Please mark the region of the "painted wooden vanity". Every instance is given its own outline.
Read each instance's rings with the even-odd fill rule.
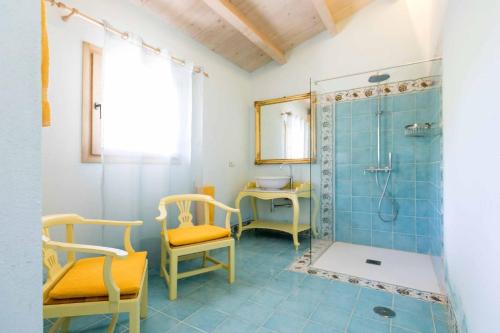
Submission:
[[[267,229],[276,230],[288,233],[292,235],[294,247],[297,250],[299,246],[298,235],[300,232],[312,229],[313,235],[316,235],[316,220],[319,210],[319,202],[317,197],[312,190],[310,183],[295,182],[287,188],[280,190],[264,190],[257,187],[255,182],[249,182],[236,198],[235,205],[237,209],[240,209],[240,203],[243,198],[250,197],[253,214],[253,220],[247,225],[243,226],[241,212],[238,215],[238,229],[237,238],[240,239],[242,232],[251,229]],[[292,202],[293,216],[292,223],[280,221],[263,220],[259,219],[257,210],[256,199],[266,200],[279,199],[281,198],[288,199]],[[299,199],[303,198],[311,199],[312,219],[312,223],[299,223],[300,210]]]

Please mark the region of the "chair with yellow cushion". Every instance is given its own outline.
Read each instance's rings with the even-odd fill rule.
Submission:
[[[177,297],[177,280],[188,277],[224,268],[228,271],[228,282],[233,284],[235,277],[235,259],[234,240],[231,236],[230,221],[231,213],[238,213],[239,209],[234,209],[216,201],[211,196],[200,194],[186,194],[169,196],[161,199],[159,206],[160,215],[156,220],[161,223],[161,251],[160,274],[165,278],[169,291],[169,299],[174,301]],[[188,259],[200,253],[203,257],[203,267],[186,272],[178,273],[178,260]],[[225,223],[224,228],[209,224],[210,206],[218,207],[226,211]],[[179,212],[178,217],[179,224],[177,228],[167,230],[167,206],[176,203]],[[204,225],[193,225],[193,217],[190,210],[192,202],[204,205]],[[228,262],[224,263],[210,256],[208,251],[228,247]],[[169,267],[167,271],[167,258]],[[213,263],[208,266],[208,262]]]
[[[108,329],[108,333],[113,333],[119,313],[129,313],[129,333],[140,333],[140,318],[147,317],[147,252],[135,252],[130,241],[131,227],[142,225],[142,221],[117,221],[85,219],[75,214],[59,215],[45,216],[42,221],[43,262],[48,274],[47,280],[43,286],[43,318],[59,318],[48,332],[53,333],[60,329],[64,333],[68,331],[71,317],[88,315],[105,314],[112,314],[112,319]],[[98,225],[124,227],[124,250],[100,246],[78,244],[74,243],[74,225]],[[50,240],[50,228],[64,225],[66,233],[66,243]],[[65,265],[61,265],[58,258],[58,251],[63,251],[67,253],[67,261]],[[99,256],[75,260],[76,252]]]

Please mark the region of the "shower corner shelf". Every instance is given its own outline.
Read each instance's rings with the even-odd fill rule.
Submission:
[[[432,128],[432,124],[428,122],[426,123],[418,123],[410,124],[405,126],[405,136],[414,137],[420,137],[429,136],[431,133]]]

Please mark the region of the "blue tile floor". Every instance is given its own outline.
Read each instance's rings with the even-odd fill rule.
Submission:
[[[263,231],[244,233],[237,245],[237,278],[233,286],[227,283],[225,271],[218,271],[181,280],[179,284],[179,298],[171,303],[167,298],[167,287],[156,271],[150,271],[149,290],[149,315],[141,324],[141,333],[179,333],[198,332],[240,333],[253,332],[266,333],[270,332],[287,333],[345,333],[449,333],[447,324],[448,316],[444,306],[350,284],[318,278],[313,276],[285,270],[289,264],[308,247],[308,237],[302,237],[300,252],[295,252],[289,236]],[[85,316],[72,319],[69,331],[90,333],[105,332],[111,316]],[[396,318],[386,319],[375,314],[372,310],[374,306],[386,306],[396,311]],[[128,316],[122,313],[115,332],[120,333],[128,331]],[[200,263],[193,261],[182,263],[185,269]],[[45,320],[44,331],[48,331],[52,321]],[[225,258],[225,253],[220,252],[212,255]]]

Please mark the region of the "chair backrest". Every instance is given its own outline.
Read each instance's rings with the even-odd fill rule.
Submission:
[[[63,214],[59,215],[54,215],[44,216],[42,219],[42,234],[50,240],[50,228],[54,226],[60,226],[64,225],[66,228],[66,238],[65,242],[70,243],[74,243],[74,225],[82,223],[83,219],[81,216],[74,214]],[[42,245],[43,264],[47,270],[48,278],[50,280],[58,274],[62,269],[57,252],[53,249],[48,248],[44,245]],[[75,253],[72,251],[67,251],[67,262],[70,263],[75,260]]]
[[[200,202],[204,203],[205,214],[205,224],[209,224],[209,210],[210,204],[212,204],[216,201],[212,197],[208,195],[198,194],[184,194],[180,195],[174,195],[165,197],[161,199],[159,205],[160,217],[156,218],[161,222],[164,221],[166,225],[167,217],[167,206],[168,206],[174,203],[178,206],[178,214],[179,228],[188,227],[193,226],[193,217],[191,211],[191,206],[193,202]]]

